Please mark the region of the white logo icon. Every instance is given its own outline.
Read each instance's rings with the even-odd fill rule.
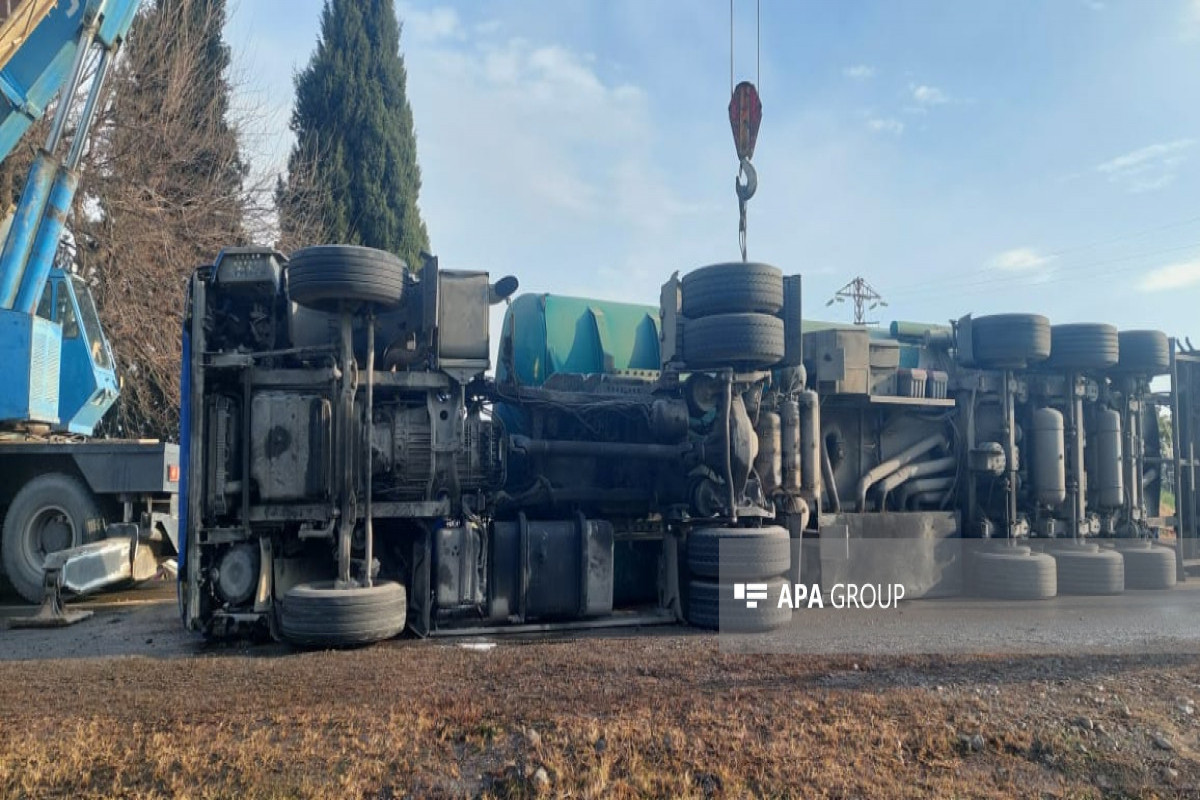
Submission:
[[[768,584],[764,583],[756,583],[750,584],[734,583],[734,600],[745,600],[747,608],[754,609],[758,607],[758,600],[767,600],[768,592]]]

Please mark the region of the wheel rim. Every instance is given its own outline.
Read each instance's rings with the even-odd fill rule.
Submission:
[[[45,558],[50,554],[73,546],[76,541],[76,529],[69,513],[61,506],[46,506],[39,510],[27,523],[22,540],[23,554],[28,563],[39,569],[44,567]]]

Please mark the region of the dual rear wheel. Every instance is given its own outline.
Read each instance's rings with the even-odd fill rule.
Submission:
[[[696,528],[688,534],[687,561],[691,578],[687,586],[686,617],[689,623],[697,627],[726,632],[764,632],[783,627],[790,623],[792,611],[789,606],[780,607],[778,602],[792,564],[790,535],[784,527],[776,526],[752,529],[713,526]],[[735,584],[745,587],[741,597],[736,596]]]
[[[682,314],[687,318],[683,339],[683,359],[691,367],[700,369],[732,366],[749,369],[769,367],[779,362],[785,355],[784,321],[778,315],[784,306],[784,289],[782,272],[773,266],[757,263],[732,262],[702,267],[684,276],[680,281]]]

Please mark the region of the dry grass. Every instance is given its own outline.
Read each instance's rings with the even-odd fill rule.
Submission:
[[[0,797],[341,797],[462,796],[687,797],[800,796],[811,797],[1200,797],[1197,724],[1181,698],[1192,698],[1200,685],[1200,660],[1193,656],[998,659],[835,659],[721,655],[711,637],[673,636],[504,645],[485,653],[426,643],[271,658],[230,655],[174,660],[134,658],[0,664]],[[1171,739],[1173,752],[1154,746],[1155,732]],[[978,732],[985,743],[976,753],[964,739]],[[1091,732],[1075,723],[1083,715],[1094,722]],[[544,768],[548,785],[534,778]]]

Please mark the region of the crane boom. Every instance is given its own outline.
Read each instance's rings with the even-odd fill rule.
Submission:
[[[0,327],[7,331],[0,341],[0,365],[25,377],[10,392],[0,388],[0,424],[46,423],[90,435],[104,412],[116,401],[118,385],[101,331],[88,332],[92,345],[91,366],[77,370],[63,361],[61,382],[58,378],[64,323],[56,308],[64,303],[78,309],[78,316],[95,318],[85,288],[57,276],[49,320],[38,320],[35,314],[43,298],[79,182],[78,168],[107,74],[137,11],[139,0],[59,0],[48,5],[40,0],[8,1],[8,15],[0,19],[0,59],[7,57],[0,71],[0,160],[7,158],[28,128],[44,114],[56,95],[59,99],[47,140],[33,160],[18,204],[0,232]],[[86,84],[85,100],[78,113],[74,108],[76,97]],[[69,121],[74,140],[65,148]]]

